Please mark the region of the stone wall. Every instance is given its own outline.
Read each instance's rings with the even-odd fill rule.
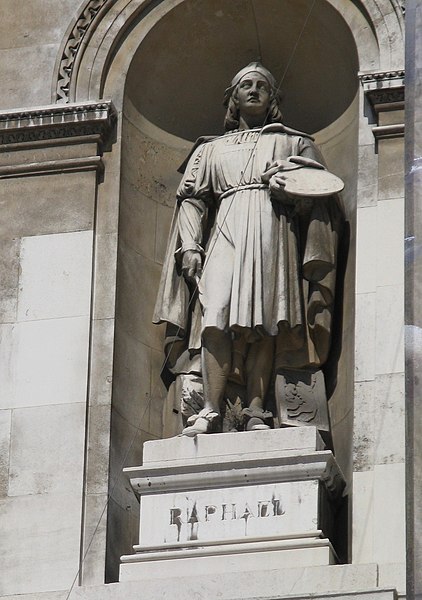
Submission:
[[[117,123],[111,143],[104,147],[104,131],[71,133],[67,138],[2,138],[0,162],[2,220],[0,251],[1,260],[0,441],[2,452],[0,482],[1,543],[7,574],[0,583],[0,596],[30,594],[28,600],[57,600],[66,596],[84,558],[79,581],[98,585],[104,581],[107,515],[109,537],[108,580],[115,579],[118,558],[137,537],[137,503],[120,473],[121,466],[142,462],[142,440],[161,437],[164,391],[159,381],[162,331],[149,324],[178,178],[176,171],[189,145],[149,125],[124,94],[127,73],[135,52],[142,64],[155,65],[141,52],[140,39],[179,2],[156,2],[144,14],[142,0],[93,1],[88,6],[104,10],[77,53],[70,100],[96,101],[104,95],[115,103]],[[402,133],[384,134],[401,123],[400,109],[374,112],[361,88],[360,97],[334,126],[317,136],[331,168],[346,178],[349,187],[345,197],[351,228],[351,248],[346,279],[343,339],[337,390],[331,406],[338,459],[351,483],[351,438],[354,434],[353,521],[353,562],[359,567],[361,588],[379,583],[404,590],[404,422],[402,262],[403,216],[402,164]],[[67,35],[84,3],[72,0],[2,0],[0,67],[2,78],[0,108],[8,112],[55,103],[58,66]],[[330,12],[338,10],[355,36],[361,70],[385,72],[403,67],[400,11],[398,2],[365,0],[359,7],[348,0],[329,0]],[[88,598],[133,594],[133,587],[108,586],[72,592]],[[0,115],[1,130],[15,126],[13,117]],[[36,114],[19,131],[38,128]],[[357,251],[355,328],[354,247]],[[296,575],[285,576],[294,588]],[[114,396],[111,410],[111,388],[114,375]],[[330,80],[341,74],[327,71]],[[117,269],[117,306],[114,310]],[[367,563],[379,563],[379,567],[367,568]]]

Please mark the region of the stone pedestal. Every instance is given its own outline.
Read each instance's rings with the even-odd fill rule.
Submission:
[[[135,493],[140,497],[140,538],[134,554],[122,557],[120,581],[178,577],[185,581],[193,574],[206,576],[245,572],[250,574],[279,568],[325,566],[339,562],[335,534],[339,527],[338,514],[343,498],[344,480],[331,451],[326,451],[315,426],[254,432],[201,435],[194,439],[183,437],[145,443],[144,464],[140,467],[125,469]]]

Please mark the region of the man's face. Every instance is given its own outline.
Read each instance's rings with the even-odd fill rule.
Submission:
[[[266,114],[270,105],[270,86],[267,80],[260,74],[256,72],[252,72],[245,75],[238,84],[237,93],[237,103],[241,115],[258,117]]]

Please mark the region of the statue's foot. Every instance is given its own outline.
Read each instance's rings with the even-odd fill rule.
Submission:
[[[242,410],[245,417],[246,425],[246,431],[266,430],[271,428],[270,423],[273,416],[270,411],[264,411],[263,409],[255,408],[246,408]]]
[[[194,437],[199,434],[206,434],[221,431],[221,416],[217,413],[208,409],[203,409],[197,414],[190,416],[187,421],[188,426],[183,429],[181,436]]]

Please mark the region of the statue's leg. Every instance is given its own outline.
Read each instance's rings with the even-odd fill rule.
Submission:
[[[249,417],[247,429],[260,429],[269,428],[267,421],[272,417],[271,413],[266,413],[264,409],[265,396],[267,392],[270,381],[273,368],[274,348],[275,344],[274,337],[266,336],[260,340],[251,344],[245,367],[247,386],[247,400],[248,408],[244,411],[246,417]]]
[[[199,433],[210,433],[216,431],[221,431],[222,423],[221,413],[228,376],[231,370],[232,352],[232,344],[231,333],[228,333],[234,262],[234,247],[231,239],[228,223],[233,217],[228,220],[223,219],[224,228],[218,228],[209,245],[209,253],[204,264],[203,274],[199,284],[199,296],[203,311],[202,322],[202,366],[204,401],[204,409],[197,415],[187,420],[192,425],[184,429],[183,435],[195,436]]]
[[[230,333],[219,330],[218,328],[213,327],[204,329],[202,337],[202,364],[204,399],[204,408],[196,417],[191,426],[185,428],[182,433],[185,435],[193,437],[200,433],[210,433],[221,430],[222,421],[221,414],[227,380],[231,367],[232,342]]]
[[[203,333],[202,363],[204,390],[204,407],[221,414],[227,380],[231,368],[232,341],[230,333],[222,331],[217,328],[207,328]]]

